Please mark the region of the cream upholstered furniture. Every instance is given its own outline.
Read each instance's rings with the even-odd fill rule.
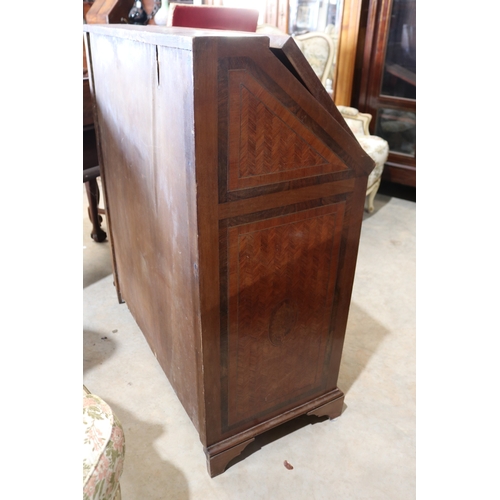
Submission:
[[[336,39],[332,32],[311,32],[301,35],[295,35],[294,39],[300,49],[322,83],[326,88],[328,79],[332,82],[334,78],[333,74],[333,70],[336,60]],[[267,24],[262,24],[257,26],[257,33],[272,35],[274,34],[283,35],[287,35],[277,27]]]
[[[271,34],[280,35],[288,35],[277,27],[269,24],[259,24],[257,27],[256,31],[257,33],[266,34],[273,35]]]
[[[120,422],[108,404],[99,397],[89,392],[87,388],[83,387],[83,500],[121,500],[121,495],[119,482],[123,469],[125,450],[124,432]]]
[[[372,158],[375,163],[374,169],[368,178],[367,191],[366,208],[369,213],[373,212],[374,208],[373,202],[380,185],[384,165],[387,160],[389,152],[389,146],[387,141],[378,136],[370,135],[369,126],[372,116],[367,113],[361,113],[355,108],[338,105],[338,109],[360,144],[367,154]]]
[[[334,47],[333,54],[334,52],[331,71],[329,78],[332,80],[332,83],[337,81],[337,77],[338,73],[337,68],[337,64],[339,52],[339,43],[340,31],[339,27],[332,24],[328,24],[325,29],[325,34],[329,36],[332,40],[333,46]]]
[[[336,51],[333,38],[324,32],[310,32],[302,35],[297,35],[293,38],[301,51],[324,86],[326,86],[328,79],[332,79],[332,67],[334,63]]]

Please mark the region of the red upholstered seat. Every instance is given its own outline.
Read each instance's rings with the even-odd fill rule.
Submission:
[[[256,31],[259,14],[258,10],[250,9],[216,6],[173,4],[171,7],[171,25],[175,27],[184,27],[208,29],[230,30],[252,32]]]

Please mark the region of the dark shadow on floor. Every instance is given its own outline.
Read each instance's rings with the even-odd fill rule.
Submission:
[[[171,463],[163,459],[156,451],[154,444],[168,430],[162,425],[141,420],[111,400],[105,399],[120,421],[123,427],[125,438],[125,454],[124,469],[120,482],[123,500],[184,500],[189,500],[189,489],[187,480],[183,472]]]
[[[83,249],[83,271],[82,275],[83,281],[83,289],[103,279],[112,274],[111,253],[109,241],[107,240],[101,243],[94,242],[90,237],[86,238],[84,235],[84,246],[87,247]]]
[[[106,216],[103,216],[102,229],[107,233],[108,237],[104,242],[96,242],[91,238],[92,226],[87,211],[88,202],[84,191],[84,199],[83,222],[82,226],[83,232],[83,289],[93,284],[110,275],[113,271],[112,266],[111,249],[109,239],[109,231],[107,228],[107,221]]]
[[[236,457],[229,462],[225,470],[227,470],[234,465],[244,460],[271,443],[299,430],[308,425],[312,425],[329,420],[327,416],[318,417],[313,415],[302,415],[280,425],[261,434],[256,436],[255,440],[246,447],[241,454]]]
[[[348,403],[348,392],[365,368],[385,336],[389,333],[387,329],[378,323],[361,308],[354,303],[351,304],[339,375],[338,386],[344,393]],[[328,420],[327,416],[318,417],[313,415],[302,415],[280,425],[256,437],[254,441],[247,446],[240,455],[231,460],[226,469],[247,458],[267,445],[308,425],[314,425]],[[342,412],[346,410],[348,405],[344,404]]]
[[[380,194],[405,200],[409,201],[416,202],[416,187],[407,186],[400,184],[393,183],[385,181],[382,181],[378,191]]]
[[[350,389],[361,374],[385,337],[389,332],[385,327],[376,321],[359,306],[352,301],[350,308],[343,350],[338,381],[338,386],[346,395],[346,399]]]
[[[370,213],[365,209],[363,213],[363,221],[372,217],[376,215],[382,208],[390,202],[392,198],[390,196],[382,195],[384,194],[377,193],[373,201],[374,209],[372,213]]]
[[[380,187],[374,199],[374,210],[371,214],[364,210],[363,217],[363,221],[374,216],[386,205],[394,198],[402,199],[408,201],[416,202],[416,188],[393,183],[382,182]]]
[[[108,336],[94,331],[84,330],[83,333],[83,372],[89,371],[96,366],[101,365],[108,359],[113,356],[116,349],[116,343]]]

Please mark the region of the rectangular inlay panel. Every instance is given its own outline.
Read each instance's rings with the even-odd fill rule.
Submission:
[[[249,415],[262,414],[288,404],[321,386],[325,352],[331,326],[331,317],[344,212],[344,202],[228,228],[228,396],[228,426],[240,423]],[[307,366],[307,370],[302,370],[300,366]]]

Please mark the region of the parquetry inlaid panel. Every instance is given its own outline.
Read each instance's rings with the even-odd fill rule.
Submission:
[[[229,165],[228,186],[230,191],[339,171],[348,169],[344,163],[308,128],[246,70],[242,69],[229,70]]]
[[[288,215],[228,228],[228,396],[228,426],[234,425],[250,415],[262,414],[289,403],[321,386],[326,346],[329,336],[344,209],[344,202]]]

